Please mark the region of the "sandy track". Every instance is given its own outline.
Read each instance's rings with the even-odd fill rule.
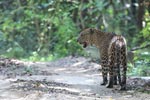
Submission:
[[[100,66],[97,64],[92,62],[88,59],[86,59],[81,57],[75,58],[77,57],[67,57],[63,59],[62,59],[52,62],[36,62],[38,63],[22,62],[24,66],[19,65],[19,67],[15,65],[8,67],[1,67],[0,84],[0,100],[129,100],[127,99],[134,100],[150,100],[150,95],[145,93],[135,91],[135,90],[130,89],[126,91],[119,91],[117,86],[112,89],[108,89],[103,86],[99,85],[102,80],[100,72]]]

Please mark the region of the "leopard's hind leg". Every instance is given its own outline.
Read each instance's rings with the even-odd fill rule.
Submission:
[[[120,86],[121,84],[121,89],[119,90],[126,90],[126,78],[127,64],[127,58],[126,49],[126,45],[122,45],[120,52],[120,66],[121,78],[121,82]]]
[[[114,80],[114,73],[115,59],[114,61],[115,57],[115,51],[114,53],[115,49],[115,44],[114,42],[111,46],[109,53],[109,60],[108,64],[109,68],[109,80],[107,86],[107,88],[113,88]]]
[[[120,85],[121,81],[120,74],[120,70],[119,65],[120,67],[120,60],[119,62],[120,58],[120,46],[116,44],[118,43],[116,41],[115,50],[115,61],[114,72],[113,70],[114,74],[114,85],[117,85],[117,78],[119,82]]]
[[[108,69],[108,64],[107,66],[108,62],[108,59],[106,55],[102,55],[102,60],[101,64],[102,68],[102,72],[103,82],[102,81],[101,85],[106,85],[108,81],[107,79]]]
[[[116,85],[117,85],[117,75],[114,75],[113,84]]]

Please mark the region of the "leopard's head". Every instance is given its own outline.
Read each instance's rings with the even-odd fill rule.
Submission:
[[[85,49],[88,45],[92,45],[93,44],[94,36],[95,38],[94,30],[96,29],[92,28],[90,28],[83,30],[79,35],[79,36],[77,40],[80,44],[82,44]]]

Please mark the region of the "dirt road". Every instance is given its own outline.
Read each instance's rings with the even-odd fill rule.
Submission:
[[[119,86],[116,86],[112,89],[108,89],[104,86],[100,86],[100,83],[102,80],[100,72],[100,66],[97,64],[90,61],[90,59],[86,59],[81,57],[75,58],[77,57],[67,57],[63,59],[62,59],[52,62],[38,62],[34,63],[30,62],[18,62],[17,60],[18,63],[10,66],[1,66],[0,73],[1,71],[0,78],[0,100],[150,100],[150,95],[146,93],[139,92],[133,89],[130,89],[126,91],[120,91],[118,90]],[[25,64],[23,65],[19,63],[21,63]]]

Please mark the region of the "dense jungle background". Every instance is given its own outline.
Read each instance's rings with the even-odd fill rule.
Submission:
[[[128,58],[130,59],[128,64],[131,75],[144,75],[149,76],[150,74],[150,27],[150,0],[0,0],[0,47],[1,47],[0,51],[1,57],[15,58],[24,60],[29,61],[48,61],[53,60],[71,55],[73,56],[86,55],[85,51],[82,48],[76,41],[76,39],[81,30],[90,27],[98,28],[104,31],[110,32],[114,32],[117,34],[121,34],[127,38],[129,55],[135,55]]]
[[[150,100],[150,28],[150,0],[0,0],[0,100]],[[77,37],[83,29],[93,27],[106,32],[112,32],[123,35],[127,39],[128,49],[128,66],[126,90],[124,91],[120,91],[120,85],[114,85],[113,88],[107,88],[101,85],[102,81],[101,66],[99,63],[99,51],[94,47],[90,46],[84,49],[77,41]]]

